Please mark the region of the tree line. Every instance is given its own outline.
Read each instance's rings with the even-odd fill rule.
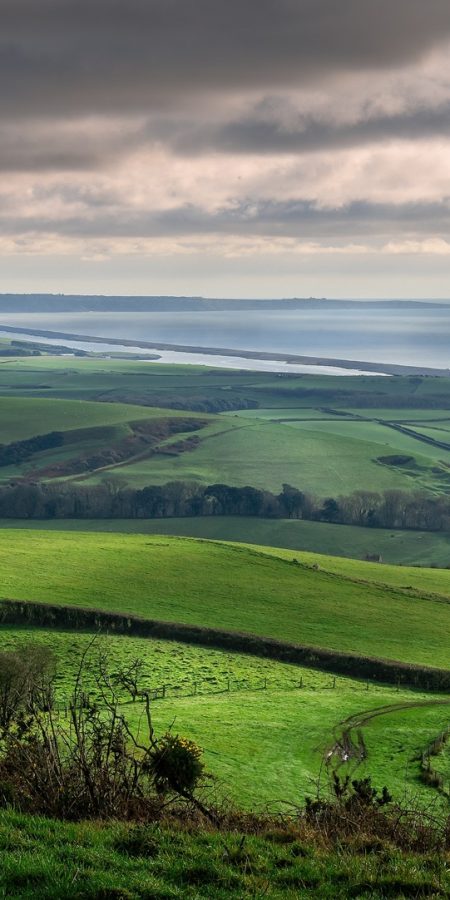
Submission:
[[[128,518],[132,519],[210,516],[252,516],[266,518],[290,518],[380,528],[437,531],[450,531],[450,496],[434,497],[424,492],[409,493],[399,490],[388,490],[380,493],[360,490],[345,496],[319,498],[286,483],[279,494],[249,486],[239,487],[222,484],[202,485],[192,482],[179,481],[136,489],[128,486],[121,476],[112,476],[98,485],[76,485],[72,483],[57,483],[18,481],[0,487],[0,518],[43,519]]]

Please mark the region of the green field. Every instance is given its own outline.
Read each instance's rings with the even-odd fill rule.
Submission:
[[[449,663],[447,633],[450,622],[450,576],[447,571],[403,568],[300,554],[304,566],[292,565],[292,552],[160,536],[4,530],[0,534],[0,556],[2,567],[2,596],[100,608],[171,621],[251,632],[296,642],[361,653],[367,655],[447,667]]]
[[[241,542],[301,551],[306,551],[365,560],[368,555],[381,555],[382,562],[396,565],[436,567],[445,568],[450,567],[450,534],[446,532],[431,532],[376,529],[293,519],[270,519],[240,516],[195,517],[144,519],[59,519],[46,521],[19,519],[0,519],[0,528],[35,529],[49,529],[58,531],[99,532],[117,532],[129,534],[156,534]]]
[[[450,427],[450,409],[405,408],[382,408],[378,407],[356,408],[349,407],[332,409],[320,408],[299,405],[284,407],[280,405],[275,405],[267,408],[260,407],[254,410],[243,410],[224,413],[224,415],[231,416],[237,415],[246,418],[262,418],[281,422],[314,421],[319,420],[337,423],[350,420],[371,421],[373,416],[373,421],[394,422],[400,422],[405,424],[424,423],[439,427],[446,428],[446,424]]]
[[[43,480],[70,475],[72,471],[106,470],[105,477],[131,459],[150,456],[155,443],[162,446],[180,439],[185,423],[196,422],[200,430],[208,421],[207,417],[201,419],[193,413],[124,404],[77,400],[10,398],[0,397],[0,444],[8,445],[40,435],[47,435],[57,431],[63,436],[60,444],[49,449],[33,451],[30,457],[24,461],[9,465],[2,465],[0,469],[0,481],[7,482],[21,476],[30,477],[34,480]],[[145,440],[140,439],[141,431],[145,431]],[[175,436],[170,436],[170,430],[176,432]],[[152,431],[156,437],[151,441]],[[64,465],[69,467],[65,472]]]
[[[198,446],[176,455],[139,453],[130,455],[125,463],[89,466],[88,475],[82,465],[71,478],[92,484],[116,472],[131,485],[138,488],[174,480],[187,480],[205,484],[219,482],[279,491],[284,481],[321,496],[344,494],[358,488],[380,491],[389,489],[424,490],[435,494],[450,491],[450,450],[422,441],[423,422],[434,422],[431,436],[438,440],[445,434],[445,422],[450,426],[450,409],[446,409],[448,390],[447,379],[307,376],[280,377],[269,373],[244,372],[203,367],[159,365],[136,360],[42,357],[27,359],[8,359],[0,364],[0,443],[58,430],[75,432],[62,449],[38,453],[32,461],[1,469],[2,480],[37,472],[39,477],[65,477],[59,466],[97,452],[104,443],[110,448],[127,439],[129,423],[158,415],[153,409],[164,410],[163,415],[178,416],[180,411],[166,412],[165,405],[199,413],[217,412],[219,417],[200,432]],[[379,456],[409,455],[412,462],[401,465],[380,464]],[[413,433],[405,435],[386,423],[406,422]],[[108,435],[95,430],[110,427]],[[227,404],[237,408],[227,412]]]
[[[287,375],[190,365],[171,365],[124,359],[60,358],[50,356],[30,359],[5,359],[0,362],[0,391],[7,396],[41,396],[49,398],[109,399],[117,402],[119,392],[147,402],[155,397],[189,399],[237,398],[257,401],[262,410],[276,418],[278,409],[288,415],[298,409],[302,418],[315,415],[314,410],[320,409],[323,414],[345,411],[353,415],[375,414],[379,409],[379,418],[416,420],[450,418],[448,401],[449,379],[408,376],[386,377],[310,375]]]
[[[207,768],[217,778],[216,791],[239,804],[260,809],[267,803],[296,802],[310,792],[320,776],[327,782],[323,761],[334,740],[334,728],[346,717],[365,711],[387,706],[388,711],[368,724],[364,731],[368,758],[358,769],[358,777],[370,773],[376,784],[386,784],[397,797],[406,792],[427,798],[430,792],[419,781],[418,755],[450,721],[450,707],[415,708],[415,704],[435,701],[435,697],[404,689],[400,690],[346,677],[338,677],[303,667],[171,642],[108,635],[96,639],[89,652],[83,684],[94,699],[101,702],[93,676],[97,654],[106,652],[112,672],[141,658],[146,664],[143,685],[150,690],[164,688],[165,699],[154,700],[152,707],[153,722],[158,734],[171,728],[177,733],[190,736],[204,749]],[[56,700],[58,707],[67,700],[74,682],[82,654],[92,639],[90,634],[23,628],[0,627],[0,636],[5,650],[30,641],[42,643],[55,653],[57,664]],[[123,706],[130,722],[139,727],[141,708],[139,704]],[[389,712],[389,707],[399,704],[410,705],[404,712]]]
[[[450,441],[450,379],[302,376],[185,366],[167,366],[125,359],[43,357],[0,360],[0,445],[58,431],[65,435],[62,444],[0,469],[2,482],[23,477],[92,485],[117,473],[123,484],[139,487],[176,480],[247,485],[278,491],[285,482],[325,498],[358,490],[421,490],[435,496],[450,493],[450,449],[438,445]],[[291,520],[207,517],[159,520],[19,521],[0,521],[1,600],[9,598],[92,608],[257,635],[334,650],[449,669],[450,533],[394,531]],[[196,741],[204,750],[206,767],[213,776],[211,796],[253,810],[302,807],[305,796],[325,787],[331,771],[371,777],[378,788],[386,784],[394,795],[437,815],[447,811],[448,798],[421,781],[420,755],[450,724],[450,697],[349,678],[254,656],[181,643],[108,634],[95,638],[89,655],[106,650],[113,670],[138,658],[145,660],[145,685],[156,692],[151,709],[157,734],[171,729]],[[291,845],[255,836],[244,837],[245,863],[224,851],[224,840],[241,847],[240,834],[186,833],[178,827],[152,825],[154,851],[145,858],[128,850],[129,825],[72,825],[23,816],[3,808],[0,812],[0,897],[86,897],[95,900],[146,898],[326,898],[450,896],[448,876],[437,857],[404,857],[390,846],[384,852],[310,851],[309,839]],[[62,717],[80,658],[93,635],[80,631],[0,626],[2,650],[33,640],[47,645],[57,658],[56,702]],[[355,735],[362,735],[367,758],[344,763],[339,740],[348,718]],[[443,776],[444,793],[450,791],[450,749],[444,746],[432,765]],[[142,710],[139,702],[123,706],[137,731]],[[83,686],[100,701],[88,663]],[[181,442],[193,417],[196,430],[193,445]],[[367,554],[382,554],[383,564],[362,562]],[[75,466],[84,457],[92,460],[86,470]],[[118,453],[104,464],[103,449]],[[181,431],[164,427],[177,419]],[[419,561],[443,568],[417,568]],[[397,455],[408,461],[380,461]],[[383,877],[385,890],[373,887]]]
[[[186,480],[209,484],[220,482],[242,486],[249,484],[259,488],[279,492],[284,482],[301,487],[323,496],[352,493],[356,485],[370,484],[373,490],[432,488],[450,485],[450,478],[445,469],[438,473],[433,472],[435,447],[429,459],[416,450],[416,442],[401,435],[396,443],[394,431],[391,442],[377,443],[369,437],[352,433],[348,435],[339,434],[333,421],[329,432],[326,428],[315,432],[316,423],[307,423],[313,430],[299,426],[238,418],[230,421],[229,416],[222,427],[215,426],[211,435],[204,431],[198,448],[174,458],[160,455],[128,465],[123,472],[130,484],[141,487],[149,482],[163,484],[170,480]],[[417,466],[412,474],[404,468],[398,469],[378,464],[377,457],[403,451],[403,443],[413,444],[416,454]],[[427,446],[418,444],[418,451]],[[95,473],[89,480],[96,482]]]
[[[102,426],[126,424],[131,421],[161,417],[161,410],[122,404],[111,404],[73,400],[72,401],[21,398],[23,399],[0,397],[0,438],[2,443],[8,443],[29,438],[35,435],[55,431],[69,431],[81,429],[94,429]],[[175,417],[180,414],[175,411],[170,412]]]

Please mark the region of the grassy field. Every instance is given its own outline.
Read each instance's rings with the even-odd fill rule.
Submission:
[[[0,523],[1,597],[83,606],[268,636],[309,645],[449,668],[450,571],[370,563],[343,558],[381,552],[385,563],[425,561],[450,566],[450,537],[444,534],[392,532],[304,522],[231,518],[156,521],[64,523],[64,530],[35,528],[43,523]],[[157,365],[137,360],[37,358],[0,361],[0,444],[56,430],[66,433],[64,445],[20,466],[0,471],[4,479],[20,476],[38,464],[42,468],[130,438],[133,422],[190,414],[165,407],[184,403],[196,418],[219,412],[199,431],[196,449],[173,456],[160,453],[120,465],[119,474],[135,487],[178,479],[248,485],[277,490],[286,482],[321,495],[337,495],[357,488],[450,491],[450,452],[436,443],[450,441],[449,381],[445,379],[296,376]],[[284,800],[301,806],[307,793],[314,793],[325,756],[334,746],[342,721],[353,716],[366,741],[367,759],[356,771],[399,796],[443,810],[442,797],[420,782],[420,753],[450,724],[450,707],[433,705],[438,698],[245,655],[169,642],[109,636],[96,641],[108,650],[112,668],[142,656],[148,668],[148,687],[165,687],[165,698],[153,701],[154,724],[159,733],[170,728],[199,742],[214,780],[214,793],[246,808],[277,807]],[[450,881],[440,859],[403,857],[390,847],[386,855],[311,850],[258,837],[246,837],[245,866],[224,853],[223,837],[154,826],[150,854],[145,858],[129,850],[127,825],[70,825],[35,819],[2,810],[0,814],[0,897],[89,897],[93,900],[147,898],[297,897],[414,896],[450,895]],[[57,700],[63,707],[82,651],[91,637],[84,633],[0,627],[2,649],[33,639],[49,645],[58,659]],[[444,748],[434,765],[450,784],[450,753]],[[378,457],[396,454],[412,456],[408,465],[381,465]],[[131,705],[130,720],[138,728],[139,706]],[[402,433],[389,425],[406,424],[413,434]],[[92,674],[86,673],[87,689],[95,690]],[[82,482],[104,478],[98,470]],[[239,834],[225,838],[238,848]]]
[[[49,529],[59,531],[93,532],[172,535],[223,541],[235,541],[298,551],[305,551],[364,560],[369,555],[380,554],[384,563],[399,565],[447,568],[450,564],[450,533],[373,529],[292,519],[266,519],[255,517],[212,516],[157,519],[61,519],[48,521],[19,519],[0,519],[0,528],[13,529]]]
[[[77,452],[98,448],[94,428],[108,425],[124,429],[132,416],[136,419],[151,416],[148,407],[180,406],[225,414],[201,433],[199,445],[190,452],[172,456],[161,454],[120,465],[120,476],[136,487],[178,479],[207,483],[220,482],[279,490],[284,481],[322,496],[349,492],[355,488],[421,490],[437,493],[450,491],[450,450],[422,441],[423,422],[441,426],[430,434],[438,441],[450,426],[450,409],[446,409],[448,390],[447,379],[307,376],[282,377],[273,374],[214,369],[205,367],[160,365],[149,362],[115,359],[74,359],[41,357],[28,359],[7,359],[0,364],[0,406],[3,442],[54,430],[93,428],[93,432]],[[44,467],[77,454],[73,447],[62,453],[47,451],[36,460]],[[378,460],[381,455],[409,454],[413,461],[406,465],[381,465]],[[1,473],[6,479],[30,470],[29,463]],[[406,422],[416,434],[406,435],[387,425]],[[94,471],[88,480],[95,481],[111,475],[112,468],[108,472]],[[124,436],[121,430],[106,439],[110,445]],[[90,401],[91,406],[76,405],[74,401]],[[239,407],[227,413],[227,405]],[[145,413],[133,412],[145,405]],[[251,404],[257,409],[238,408]]]
[[[414,437],[393,430],[389,425],[374,421],[369,421],[362,419],[352,420],[344,419],[340,420],[291,422],[289,427],[295,427],[306,433],[321,433],[337,437],[349,438],[357,442],[375,444],[381,446],[380,454],[389,454],[394,452],[416,456],[419,465],[427,465],[427,453],[430,459],[450,461],[450,453],[439,447],[431,445],[421,445]],[[431,434],[431,429],[420,429],[422,430]]]
[[[96,428],[101,426],[118,425],[133,421],[161,417],[161,410],[123,404],[111,404],[73,400],[68,401],[55,399],[51,400],[36,398],[10,398],[0,397],[0,443],[8,443],[25,439],[56,430],[67,431]],[[170,412],[175,417],[180,414],[175,411]]]
[[[36,480],[45,480],[59,475],[58,465],[74,466],[76,471],[84,471],[86,467],[82,461],[91,458],[93,468],[101,469],[105,451],[117,451],[113,469],[120,468],[122,456],[132,459],[136,456],[150,456],[150,446],[139,440],[139,430],[145,429],[149,436],[153,428],[156,435],[163,424],[168,422],[168,428],[178,432],[173,438],[162,433],[155,439],[161,446],[169,441],[180,440],[184,423],[193,421],[198,422],[199,428],[208,421],[208,416],[200,419],[195,413],[115,403],[102,403],[93,401],[28,398],[0,398],[0,444],[8,444],[56,431],[61,432],[63,437],[61,445],[33,453],[23,462],[13,465],[5,465],[0,468],[0,481],[6,482],[25,475]],[[111,468],[108,464],[105,477],[111,474]],[[66,474],[63,469],[60,478]]]
[[[280,406],[279,398],[284,396],[286,409],[296,404],[306,407],[324,406],[326,401],[349,394],[355,397],[354,408],[360,410],[361,396],[374,395],[379,402],[370,401],[372,406],[383,408],[382,399],[389,399],[384,408],[405,408],[403,402],[414,396],[416,409],[418,399],[424,399],[423,408],[430,408],[432,397],[434,407],[438,408],[438,397],[448,400],[448,379],[411,376],[398,376],[391,378],[372,376],[345,376],[337,378],[327,374],[299,375],[287,373],[280,374],[192,365],[154,364],[143,360],[59,358],[49,356],[29,359],[6,359],[1,362],[1,386],[22,393],[34,390],[51,391],[54,397],[80,391],[98,391],[109,387],[110,391],[123,388],[138,390],[146,388],[147,394],[155,390],[157,383],[160,390],[169,393],[175,388],[187,396],[191,392],[200,390],[211,395],[222,387],[242,395],[243,390],[262,401],[265,396],[269,401],[267,407],[273,406],[274,393],[278,401],[274,406]],[[341,408],[350,405],[345,396],[346,403],[332,404]],[[394,407],[392,400],[398,397],[403,401]],[[61,384],[61,370],[66,374]]]
[[[405,704],[407,710],[388,712],[370,722],[364,729],[368,758],[358,769],[358,777],[369,773],[376,784],[386,784],[396,796],[420,797],[427,802],[434,794],[420,783],[418,756],[450,721],[450,707],[415,708],[415,704],[437,699],[417,692],[375,685],[351,678],[333,676],[319,671],[252,657],[168,642],[109,635],[96,640],[89,653],[84,681],[85,689],[100,703],[93,676],[98,652],[107,652],[111,672],[142,658],[146,666],[143,682],[149,690],[165,686],[165,699],[153,701],[153,721],[158,734],[170,729],[192,738],[204,749],[207,768],[216,777],[215,792],[241,805],[262,809],[265,805],[300,801],[313,790],[320,777],[326,783],[323,759],[334,742],[334,730],[344,718],[365,711]],[[77,672],[81,656],[92,638],[89,634],[36,629],[1,627],[0,637],[5,650],[32,640],[48,646],[56,656],[58,674],[56,696],[58,705],[66,701]],[[124,706],[130,722],[139,728],[141,706]]]
[[[0,556],[2,567],[2,596],[101,608],[167,620],[256,633],[286,640],[381,657],[448,667],[447,631],[450,624],[450,577],[448,571],[402,568],[303,554],[298,557],[304,565],[292,565],[292,551],[234,545],[160,536],[4,530],[0,534]]]
[[[357,485],[370,484],[372,490],[434,488],[450,488],[450,476],[446,470],[434,472],[435,460],[418,453],[428,446],[400,436],[397,446],[396,439],[397,433],[392,431],[392,440],[378,443],[362,435],[364,425],[357,436],[354,432],[346,436],[337,432],[334,421],[330,430],[315,431],[316,423],[303,423],[312,425],[312,429],[299,427],[301,423],[287,424],[228,418],[224,423],[202,433],[200,444],[193,451],[173,458],[162,455],[129,464],[122,472],[130,484],[141,487],[149,482],[161,484],[171,480],[187,480],[209,484],[219,482],[243,486],[248,484],[263,489],[280,491],[284,482],[301,487],[323,496],[351,493]],[[392,467],[380,464],[377,460],[380,456],[403,452],[403,443],[414,444],[416,455],[416,464],[412,472],[409,467]],[[95,482],[98,478],[94,472],[88,481]],[[386,439],[391,437],[386,428]]]
[[[223,414],[231,417],[237,415],[246,418],[260,418],[283,422],[309,421],[313,422],[319,420],[337,423],[351,420],[358,421],[371,421],[373,415],[373,421],[412,423],[422,423],[445,428],[447,423],[450,428],[450,409],[445,409],[397,408],[354,408],[350,407],[334,409],[296,405],[285,407],[281,405],[275,405],[265,408],[260,406],[256,409],[231,411]]]

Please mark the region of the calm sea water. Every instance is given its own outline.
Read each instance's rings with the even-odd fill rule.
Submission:
[[[134,346],[116,344],[112,346],[107,343],[61,339],[42,338],[31,335],[25,331],[12,334],[0,329],[0,338],[15,338],[19,340],[37,341],[51,345],[63,345],[69,349],[78,349],[107,354],[113,352],[135,353],[142,357],[148,356],[150,361],[159,363],[176,364],[200,365],[241,370],[311,374],[327,374],[337,376],[373,375],[373,372],[366,372],[361,369],[349,369],[336,366],[323,366],[291,364],[281,361],[274,361],[259,359],[193,352],[168,351],[164,350],[153,351]]]
[[[0,314],[0,324],[13,325],[24,329],[35,328],[133,340],[157,341],[195,346],[287,353],[445,368],[450,367],[450,305],[441,308],[397,309],[344,309],[316,311],[254,311],[238,312],[135,313],[31,314]]]

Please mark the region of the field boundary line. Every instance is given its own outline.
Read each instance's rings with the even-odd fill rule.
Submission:
[[[84,630],[170,640],[273,659],[333,673],[397,686],[401,685],[432,692],[450,692],[450,670],[416,665],[404,662],[365,656],[323,648],[286,642],[273,638],[242,632],[225,630],[181,623],[142,618],[134,615],[77,606],[56,605],[39,601],[16,600],[4,598],[0,602],[0,624],[11,625],[24,625],[71,630]]]

